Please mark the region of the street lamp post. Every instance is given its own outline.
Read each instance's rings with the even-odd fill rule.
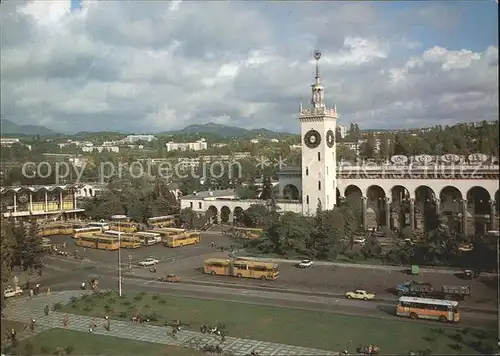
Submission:
[[[114,215],[110,218],[117,221],[118,229],[118,240],[119,244],[118,255],[118,279],[119,295],[121,298],[122,294],[122,283],[121,262],[121,232],[120,221],[122,220],[126,220],[128,216],[122,215]]]

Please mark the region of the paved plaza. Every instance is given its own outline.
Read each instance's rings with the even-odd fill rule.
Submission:
[[[51,311],[48,316],[43,315],[45,305],[51,306],[56,303],[67,304],[72,297],[79,297],[88,292],[82,291],[65,291],[63,292],[54,292],[50,296],[40,295],[31,299],[24,297],[10,301],[4,311],[5,319],[22,322],[27,324],[32,317],[36,319],[37,328],[36,332],[24,331],[18,334],[18,339],[24,339],[46,330],[54,328],[64,328],[63,319],[67,314],[69,322],[66,329],[78,331],[88,332],[93,318],[88,317]],[[98,327],[93,332],[97,334],[174,346],[198,348],[208,345],[216,345],[220,344],[219,338],[213,336],[186,330],[181,330],[174,339],[171,335],[171,328],[149,325],[141,325],[132,322],[113,320],[109,332],[104,327],[104,320],[100,319]],[[230,337],[226,337],[225,341],[221,346],[225,351],[235,355],[248,355],[253,351],[261,355],[338,355],[338,352],[328,351],[282,344]]]

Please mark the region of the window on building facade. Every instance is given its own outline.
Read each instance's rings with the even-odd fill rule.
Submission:
[[[309,204],[309,197],[307,194],[306,199],[306,204]]]
[[[320,192],[321,188],[321,181],[318,181],[318,189]]]
[[[198,208],[201,209],[202,209],[202,204],[200,201],[198,204]]]
[[[193,202],[190,202],[190,208],[193,208]]]
[[[308,167],[306,167],[306,176],[309,175]]]
[[[318,161],[321,161],[321,154],[322,153],[318,152]]]

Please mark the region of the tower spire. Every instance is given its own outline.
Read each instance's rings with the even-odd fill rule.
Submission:
[[[314,58],[316,61],[316,71],[315,84],[312,85],[312,96],[311,103],[315,109],[320,109],[325,108],[324,97],[324,89],[320,82],[319,69],[319,61],[322,55],[321,51],[315,50],[314,54]]]
[[[321,57],[321,52],[317,51],[316,51],[314,55],[314,57],[316,60],[316,73],[315,80],[316,78],[316,83],[320,83],[319,68],[319,60]]]

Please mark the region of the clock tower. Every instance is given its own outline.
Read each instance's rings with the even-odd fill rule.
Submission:
[[[335,138],[337,114],[336,106],[332,108],[327,108],[324,101],[324,87],[320,81],[319,70],[320,51],[315,51],[314,56],[316,63],[316,72],[315,83],[311,85],[312,89],[311,108],[300,108],[300,114],[302,149],[302,211],[304,215],[315,215],[319,201],[321,203],[323,210],[332,210],[336,204],[336,190],[337,186],[336,167],[336,155]]]

